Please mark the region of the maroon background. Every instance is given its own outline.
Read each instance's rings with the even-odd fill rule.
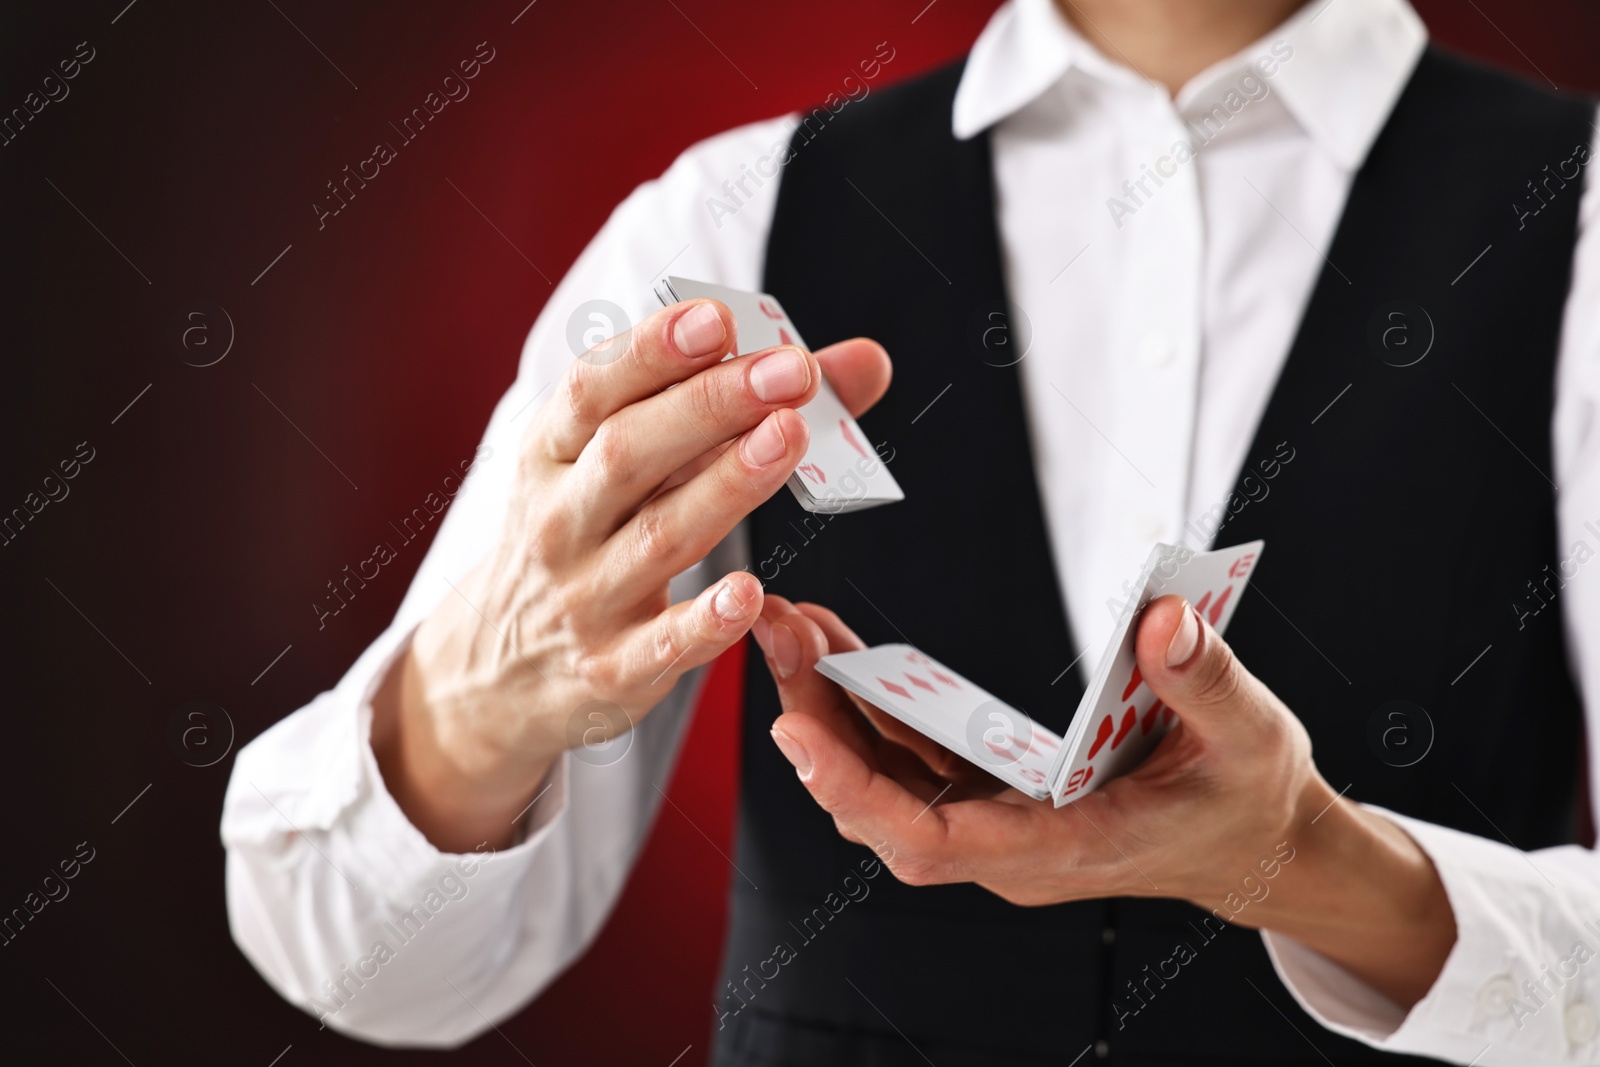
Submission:
[[[785,6],[729,0],[581,4],[573,0],[527,2],[327,7],[301,0],[224,5],[110,2],[8,7],[0,16],[0,111],[9,111],[86,38],[98,54],[0,156],[6,386],[0,390],[0,513],[8,512],[83,440],[97,456],[0,556],[0,599],[7,627],[0,807],[5,819],[0,913],[8,913],[82,840],[97,857],[0,956],[8,1049],[33,1045],[76,1063],[234,1062],[329,1063],[446,1055],[461,1063],[642,1063],[703,1062],[729,869],[706,838],[729,848],[739,661],[721,663],[658,824],[620,907],[592,952],[537,1003],[459,1053],[382,1051],[335,1036],[276,997],[235,950],[227,933],[217,823],[231,757],[207,769],[184,765],[168,738],[168,720],[188,699],[224,706],[243,743],[332,683],[391,616],[424,549],[413,544],[320,633],[308,604],[471,451],[538,311],[558,278],[617,201],[697,138],[817,101],[882,40],[897,49],[886,78],[898,81],[961,54],[994,8],[993,0],[840,0]],[[1568,87],[1600,89],[1600,13],[1593,3],[1430,0],[1417,4],[1438,40]],[[484,40],[497,50],[463,102],[451,105],[321,233],[310,206],[334,178]],[[238,334],[229,357],[208,369],[185,366],[169,337],[171,320],[201,303],[225,306]],[[291,416],[348,482],[260,394]],[[448,183],[470,198],[516,246],[514,250]]]

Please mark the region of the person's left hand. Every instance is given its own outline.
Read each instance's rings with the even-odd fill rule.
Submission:
[[[1149,604],[1138,623],[1136,657],[1146,683],[1180,720],[1138,769],[1060,810],[1013,790],[887,714],[851,696],[813,669],[821,655],[865,647],[831,610],[769,595],[753,631],[778,686],[784,712],[772,726],[773,737],[811,794],[847,839],[873,847],[898,879],[913,885],[974,881],[1010,902],[1031,905],[1113,896],[1158,896],[1186,899],[1210,909],[1237,889],[1241,873],[1252,872],[1337,797],[1312,764],[1310,741],[1298,719],[1242,665],[1214,630],[1181,598],[1168,595]]]

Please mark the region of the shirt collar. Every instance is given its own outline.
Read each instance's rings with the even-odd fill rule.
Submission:
[[[1406,0],[1313,0],[1260,41],[1200,73],[1180,90],[1175,103],[1180,111],[1198,104],[1219,81],[1234,76],[1281,41],[1293,49],[1292,59],[1279,63],[1270,84],[1305,132],[1338,163],[1352,171],[1361,164],[1409,78],[1428,40],[1425,28]],[[1028,107],[1072,70],[1109,83],[1142,86],[1145,80],[1118,58],[1104,56],[1068,23],[1051,0],[1007,0],[991,19],[972,48],[955,97],[952,118],[953,135],[964,140]]]

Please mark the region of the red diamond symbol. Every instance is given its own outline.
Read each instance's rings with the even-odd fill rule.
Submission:
[[[939,671],[930,668],[930,672],[936,680],[953,688],[960,689],[959,684],[952,678]]]
[[[912,694],[904,687],[893,682],[888,681],[880,677],[876,680],[888,691],[896,694],[907,699],[914,700]]]
[[[855,437],[851,432],[848,420],[840,418],[839,423],[841,432],[846,442],[863,458],[869,458],[865,448]]]
[[[934,686],[930,683],[907,672],[906,676],[911,683],[931,692],[936,692]]]

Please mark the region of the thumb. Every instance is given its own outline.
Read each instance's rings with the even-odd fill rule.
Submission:
[[[817,350],[814,354],[825,376],[840,400],[854,417],[859,417],[879,401],[888,388],[893,373],[888,355],[880,344],[867,338],[854,338]]]
[[[1272,698],[1263,685],[1246,670],[1229,647],[1183,597],[1168,594],[1148,604],[1139,622],[1135,648],[1137,665],[1144,681],[1160,700],[1177,713],[1187,729],[1204,738],[1221,737],[1225,731],[1231,740],[1238,740],[1240,729],[1263,719]]]

